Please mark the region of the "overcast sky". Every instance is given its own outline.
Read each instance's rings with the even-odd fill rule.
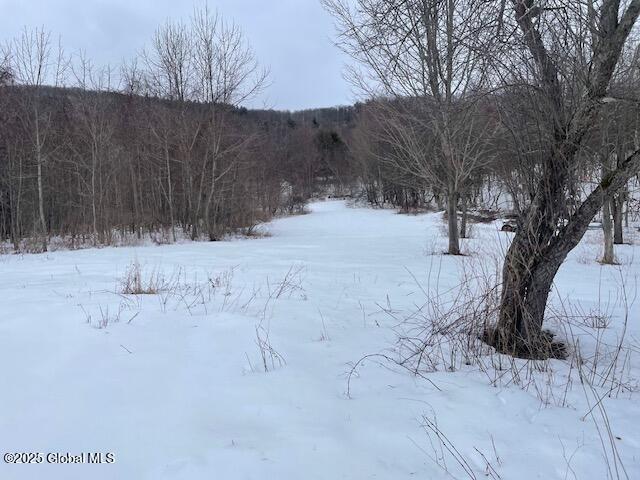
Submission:
[[[241,26],[254,49],[259,60],[271,69],[271,84],[262,96],[250,104],[256,107],[266,106],[281,109],[297,109],[353,103],[351,89],[342,77],[343,67],[347,60],[331,43],[334,31],[332,18],[322,9],[318,0],[208,0],[209,8],[216,9],[227,19],[232,19]],[[61,34],[65,49],[69,51],[84,49],[96,64],[119,64],[123,58],[130,58],[148,42],[157,26],[169,18],[188,19],[195,5],[204,4],[201,0],[111,0],[0,0],[0,41],[5,42],[25,27],[44,26],[55,35]]]

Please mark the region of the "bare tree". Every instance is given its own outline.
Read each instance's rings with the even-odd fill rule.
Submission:
[[[57,84],[61,79],[64,71],[64,55],[62,49],[58,47],[58,55],[54,58],[52,51],[50,33],[41,28],[30,30],[25,29],[6,49],[11,51],[12,65],[11,70],[16,81],[26,87],[23,107],[20,117],[24,125],[25,130],[29,133],[33,149],[33,159],[36,169],[36,180],[38,196],[38,224],[41,237],[43,250],[47,250],[47,237],[49,232],[45,214],[44,169],[48,159],[48,140],[53,127],[51,116],[43,107],[43,89],[47,83]]]
[[[623,187],[640,166],[640,150],[627,154],[567,216],[566,211],[572,178],[572,170],[580,159],[585,138],[594,127],[608,94],[609,86],[619,58],[640,13],[640,0],[632,0],[623,6],[618,0],[585,3],[562,2],[546,2],[542,4],[532,0],[512,0],[512,14],[520,35],[521,44],[514,45],[527,53],[533,67],[527,87],[536,91],[541,113],[536,119],[548,142],[536,181],[535,194],[521,221],[504,263],[501,307],[497,330],[491,341],[501,352],[524,356],[542,356],[550,354],[542,328],[547,301],[554,277],[569,252],[578,244],[593,217],[602,208],[604,200]]]
[[[448,113],[448,144],[455,146],[446,154],[441,150],[442,143],[432,120],[429,102],[409,98],[392,102],[377,102],[376,110],[379,126],[376,141],[388,144],[388,148],[380,150],[378,161],[399,174],[411,186],[418,178],[421,185],[428,186],[436,192],[446,192],[447,198],[454,198],[447,205],[449,254],[459,254],[459,234],[464,238],[466,234],[466,205],[472,184],[490,162],[490,141],[497,122],[488,114],[485,103],[476,98],[466,101],[461,99],[451,104]],[[463,221],[458,229],[458,207],[462,207]]]
[[[216,104],[239,105],[258,94],[265,86],[269,73],[267,69],[261,68],[252,49],[248,44],[242,31],[236,24],[227,21],[216,12],[210,10],[206,4],[203,8],[195,10],[191,20],[190,31],[193,67],[195,71],[195,95],[198,100],[212,105]]]
[[[438,174],[434,175],[429,165],[431,157],[417,154],[420,148],[410,148],[413,154],[406,156],[403,167],[409,167],[408,158],[416,165],[411,170],[418,170],[432,181],[444,179],[443,190],[448,200],[447,215],[449,226],[449,254],[460,254],[457,211],[465,177],[470,175],[469,168],[472,164],[464,151],[467,144],[458,145],[455,138],[463,127],[465,120],[458,101],[462,98],[470,99],[473,94],[480,94],[486,79],[483,48],[491,41],[492,30],[491,21],[492,6],[487,2],[471,0],[358,0],[354,3],[345,0],[323,0],[323,4],[337,19],[339,30],[338,45],[362,66],[350,69],[350,76],[355,85],[370,96],[384,96],[394,98],[409,98],[424,105],[417,111],[416,122],[429,125],[430,133],[437,143],[429,152],[439,158]],[[402,134],[397,128],[393,128],[396,134]]]
[[[112,74],[109,68],[95,69],[84,53],[77,55],[77,61],[72,70],[79,93],[73,99],[72,105],[75,122],[73,132],[78,140],[71,143],[70,148],[73,154],[66,161],[71,163],[78,176],[79,182],[87,193],[91,210],[91,229],[96,243],[100,240],[99,236],[104,233],[106,222],[100,220],[106,216],[102,206],[106,188],[104,174],[111,150],[115,127],[111,117],[112,112],[111,103],[112,99],[105,93],[113,90],[112,81]]]
[[[191,54],[191,38],[187,30],[187,26],[180,22],[167,21],[164,25],[156,29],[152,41],[151,49],[143,52],[142,57],[146,66],[147,88],[152,94],[172,100],[184,101],[190,95],[192,67]]]
[[[232,139],[228,135],[227,121],[229,106],[239,105],[257,94],[264,88],[268,75],[268,71],[260,68],[252,49],[247,43],[241,29],[233,23],[229,23],[217,13],[206,7],[195,10],[191,20],[190,35],[193,47],[192,60],[194,66],[196,98],[206,105],[204,123],[202,131],[206,142],[206,147],[197,192],[197,200],[192,203],[195,220],[193,224],[195,229],[202,215],[207,233],[212,240],[218,237],[215,210],[216,196],[220,195],[220,182],[236,167],[236,161],[242,156],[238,153],[251,142],[252,136]]]

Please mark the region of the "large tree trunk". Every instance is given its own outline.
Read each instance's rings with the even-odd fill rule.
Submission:
[[[497,327],[495,331],[487,333],[488,340],[498,351],[514,356],[529,358],[543,357],[549,342],[545,340],[542,328],[547,301],[555,275],[566,255],[549,248],[555,231],[554,226],[558,221],[558,211],[554,208],[555,202],[539,192],[525,217],[520,223],[514,239],[505,258],[501,302]],[[554,191],[554,176],[546,175],[546,192]]]
[[[604,235],[604,249],[601,263],[610,265],[615,264],[614,247],[614,230],[611,215],[613,200],[612,198],[607,198],[604,202],[602,210],[602,224]]]
[[[549,356],[550,342],[543,334],[542,327],[548,298],[555,275],[562,261],[558,258],[547,258],[541,253],[528,256],[524,253],[529,250],[530,245],[524,245],[514,242],[506,257],[503,272],[503,286],[498,327],[495,332],[490,332],[490,343],[496,347],[498,351],[517,357],[534,358]],[[529,262],[522,262],[525,257]]]
[[[447,200],[447,209],[448,231],[448,254],[455,255],[460,255],[458,219],[458,214],[457,210],[459,194],[454,190],[449,193]]]
[[[486,340],[502,353],[525,358],[542,358],[562,354],[551,343],[549,337],[543,333],[542,328],[547,301],[555,275],[570,251],[578,245],[593,218],[603,206],[605,200],[625,185],[629,178],[637,172],[640,165],[640,149],[625,159],[615,170],[606,174],[600,183],[581,205],[563,227],[557,227],[560,218],[555,213],[556,200],[549,203],[548,193],[555,189],[547,188],[545,193],[539,192],[519,228],[506,256],[503,271],[502,294],[497,326],[494,330],[486,332]],[[553,185],[554,175],[545,175],[545,179]]]

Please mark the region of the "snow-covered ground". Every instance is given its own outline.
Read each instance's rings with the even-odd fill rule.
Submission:
[[[623,332],[623,291],[628,293],[629,320],[615,386],[582,386],[574,361],[551,361],[546,372],[521,381],[490,381],[491,376],[472,365],[454,372],[439,371],[420,378],[375,356],[359,365],[346,388],[351,365],[367,354],[384,353],[391,356],[399,321],[425,302],[425,286],[436,280],[443,292],[459,284],[465,261],[490,259],[505,248],[510,234],[498,232],[496,224],[474,225],[474,239],[463,241],[470,258],[432,255],[444,248],[441,214],[406,216],[389,211],[347,207],[341,200],[311,204],[311,214],[273,221],[266,239],[137,248],[112,248],[0,257],[0,356],[3,369],[0,397],[0,445],[2,453],[39,452],[45,456],[41,464],[0,464],[0,479],[186,479],[401,479],[405,478],[604,479],[612,472],[620,478],[640,478],[640,403],[634,391],[638,371],[639,308],[633,303],[638,265],[632,261],[637,247],[620,248],[621,268],[597,265],[599,232],[590,232],[559,273],[556,298],[565,298],[589,313],[598,307],[612,318],[607,328],[575,328],[587,355],[592,355],[599,337],[603,365]],[[56,464],[48,453],[79,455],[84,452],[112,452],[116,461],[105,464]],[[124,295],[122,281],[137,263],[144,283],[153,282],[158,295]],[[441,442],[425,423],[437,424]]]

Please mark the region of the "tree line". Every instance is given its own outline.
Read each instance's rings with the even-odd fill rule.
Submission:
[[[239,28],[207,9],[196,10],[189,23],[168,22],[157,29],[148,48],[116,70],[96,67],[83,53],[70,55],[43,29],[26,30],[4,45],[0,59],[0,239],[12,242],[14,250],[46,251],[52,235],[63,237],[70,247],[116,243],[119,239],[161,233],[163,241],[171,242],[180,237],[215,240],[234,230],[250,233],[255,225],[277,214],[298,211],[319,185],[347,174],[343,136],[348,134],[353,120],[349,109],[328,109],[295,113],[271,111],[248,110],[241,105],[262,90],[269,72],[261,68]]]

